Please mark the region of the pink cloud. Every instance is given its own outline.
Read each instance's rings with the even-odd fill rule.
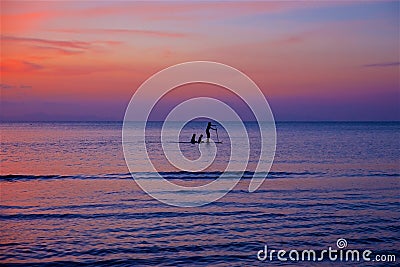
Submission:
[[[91,43],[90,42],[78,41],[68,41],[52,40],[36,38],[23,37],[9,36],[1,36],[2,41],[20,42],[27,43],[29,43],[51,45],[68,48],[82,49],[86,49],[90,47]]]
[[[370,64],[366,64],[361,67],[398,67],[400,66],[400,62],[396,62],[392,61],[394,62],[383,62]]]
[[[311,1],[307,2],[285,1],[266,1],[244,2],[246,1],[220,2],[203,1],[195,2],[169,2],[165,3],[161,2],[127,2],[120,2],[102,6],[91,7],[75,11],[73,15],[77,16],[92,17],[100,17],[118,15],[126,15],[138,17],[142,19],[153,20],[189,21],[209,19],[216,19],[238,17],[257,14],[280,13],[296,9],[304,9],[325,6],[333,6],[350,4],[343,1]]]
[[[33,45],[40,48],[44,49],[48,49],[56,50],[63,54],[74,54],[78,53],[94,48],[98,46],[104,46],[117,45],[123,43],[118,41],[75,41],[59,40],[55,40],[36,38],[27,37],[7,36],[1,36],[2,43],[3,42],[17,43]]]
[[[56,55],[75,55],[83,53],[83,51],[81,50],[73,50],[60,48],[56,47],[46,46],[33,46],[32,48],[36,50],[40,50],[42,52],[49,52]]]
[[[145,30],[131,29],[52,29],[54,30],[49,30],[51,31],[65,33],[89,34],[117,34],[138,35],[150,36],[159,37],[180,38],[188,36],[186,35],[188,34],[174,32],[160,31]]]

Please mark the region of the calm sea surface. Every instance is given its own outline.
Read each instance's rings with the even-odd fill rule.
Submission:
[[[35,265],[70,265],[183,266],[211,265],[215,266],[316,265],[345,265],[340,262],[281,262],[275,257],[273,261],[260,262],[256,253],[267,245],[269,249],[300,250],[304,249],[325,250],[330,246],[336,249],[336,241],[340,238],[347,239],[348,249],[373,250],[372,256],[396,254],[397,265],[400,261],[400,123],[277,123],[277,142],[275,159],[267,179],[257,191],[249,193],[247,189],[259,152],[258,132],[254,123],[247,123],[251,148],[249,164],[243,177],[237,186],[223,198],[211,204],[196,208],[170,207],[155,200],[142,191],[131,177],[125,162],[121,142],[122,123],[65,122],[61,123],[1,123],[0,216],[0,263]],[[229,161],[230,141],[226,132],[219,126],[218,137],[223,143],[217,145],[217,156],[213,164],[201,173],[180,172],[165,160],[159,136],[161,123],[149,123],[146,139],[150,157],[161,174],[173,183],[187,185],[209,183],[220,175]],[[167,136],[168,141],[189,141],[192,133],[204,134],[205,122],[193,122],[185,126],[179,137]],[[199,155],[198,145],[179,143],[180,150],[188,159],[196,159]],[[133,175],[137,178],[151,178],[155,174],[142,169],[139,157]],[[233,134],[233,145],[241,146],[246,139],[242,136]],[[348,265],[377,266],[378,262],[346,263]],[[207,152],[207,144],[200,144]]]

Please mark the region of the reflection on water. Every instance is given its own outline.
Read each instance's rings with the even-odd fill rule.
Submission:
[[[75,123],[0,123],[1,137],[1,174],[48,175],[103,175],[127,173],[128,171],[123,157],[121,139],[122,123],[112,122],[92,123],[79,122]],[[299,173],[303,172],[324,173],[328,176],[359,176],[381,174],[398,175],[399,171],[400,145],[400,123],[387,123],[277,123],[277,149],[272,170],[276,172],[288,172]],[[161,123],[156,122],[150,124],[147,132],[148,148],[153,161],[159,171],[178,171],[166,163],[158,139]],[[223,129],[219,129],[219,137],[224,143],[218,145],[218,154],[215,163],[208,171],[222,171],[229,158],[230,140]],[[255,123],[246,123],[249,133],[252,151],[250,163],[257,161],[257,132]],[[193,132],[199,133],[204,130],[204,122],[191,122],[181,133],[179,140],[189,140]],[[185,156],[196,158],[198,154],[197,145],[187,144],[181,144],[181,149]],[[234,144],[239,146],[244,141],[237,137]],[[136,171],[142,171],[138,162]]]
[[[247,193],[247,181],[243,180],[236,189],[217,202],[200,208],[174,208],[159,203],[140,190],[131,179],[71,179],[29,180],[13,182],[1,182],[2,192],[1,262],[38,262],[79,261],[97,263],[103,262],[113,264],[119,263],[143,265],[183,265],[204,264],[241,266],[257,264],[256,253],[266,243],[272,248],[323,249],[334,245],[339,237],[347,238],[351,248],[370,249],[377,252],[399,253],[399,211],[398,194],[400,185],[397,178],[373,178],[327,178],[269,179],[255,193]]]
[[[1,192],[0,263],[47,264],[81,262],[97,266],[102,264],[184,266],[191,265],[240,266],[264,265],[269,263],[257,261],[256,254],[266,244],[272,249],[325,249],[329,246],[334,247],[338,238],[346,238],[350,248],[369,249],[376,253],[396,254],[399,259],[400,235],[399,176],[399,123],[278,123],[278,140],[277,153],[271,173],[260,189],[250,194],[247,190],[252,172],[247,172],[234,190],[217,202],[198,208],[175,208],[159,203],[140,190],[128,172],[121,151],[121,123],[41,123],[31,124],[1,124],[1,171],[0,184]],[[210,182],[221,174],[215,170],[199,173],[172,172],[166,167],[162,175],[174,183],[187,185]],[[154,174],[137,172],[133,174],[139,178],[151,180]],[[272,264],[284,264],[277,261]]]

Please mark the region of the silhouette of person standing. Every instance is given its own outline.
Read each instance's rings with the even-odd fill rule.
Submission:
[[[193,144],[197,143],[196,142],[196,134],[193,134],[190,142]]]
[[[216,126],[217,125],[212,125],[211,122],[208,122],[206,130],[207,142],[207,143],[209,142],[210,134],[210,129],[215,130],[217,129],[213,128],[212,127],[212,126]]]

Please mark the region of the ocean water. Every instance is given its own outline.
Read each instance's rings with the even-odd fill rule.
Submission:
[[[351,123],[343,122],[277,123],[277,140],[275,157],[270,173],[260,188],[251,194],[247,190],[259,152],[258,134],[255,123],[245,123],[249,133],[251,151],[248,165],[243,176],[237,186],[220,200],[202,207],[192,208],[170,207],[155,200],[142,191],[131,177],[125,162],[121,142],[122,123],[116,122],[39,122],[33,123],[1,123],[1,148],[0,263],[11,265],[44,266],[64,265],[185,266],[215,266],[312,265],[340,265],[344,263],[325,260],[321,262],[283,262],[275,258],[262,262],[257,259],[257,252],[263,248],[291,250],[313,249],[319,251],[335,246],[339,238],[347,239],[347,249],[372,250],[372,258],[377,255],[395,255],[398,264],[400,257],[400,207],[399,202],[400,182],[400,122],[367,122]],[[159,172],[167,179],[174,183],[188,186],[208,183],[216,179],[228,164],[231,145],[242,146],[245,137],[236,134],[231,141],[220,126],[218,131],[221,144],[217,144],[217,157],[207,169],[198,173],[180,171],[165,160],[159,136],[161,123],[149,123],[146,140],[149,156]],[[179,137],[167,136],[169,141],[189,141],[192,133],[203,133],[205,122],[192,122],[183,129]],[[191,160],[200,156],[199,145],[178,143],[183,155]],[[132,175],[136,178],[151,179],[155,174],[143,168],[139,156]],[[347,263],[351,265],[389,265],[372,261]],[[199,144],[207,152],[207,144]]]

